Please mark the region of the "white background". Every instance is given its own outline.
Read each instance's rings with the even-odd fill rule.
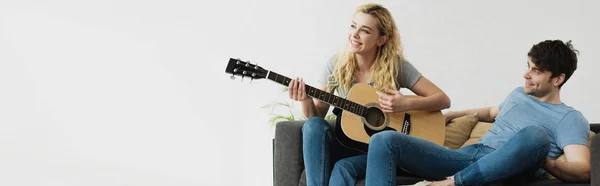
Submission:
[[[324,1],[320,0],[286,1],[258,1],[136,0],[68,1],[0,0],[0,185],[265,185],[272,185],[272,145],[274,127],[268,123],[269,111],[260,107],[269,103],[288,99],[281,91],[282,86],[270,81],[231,80],[224,70],[229,57],[257,62],[263,67],[291,77],[302,76],[310,84],[314,84],[324,62],[344,44],[348,27],[356,7],[367,1]],[[400,29],[406,57],[427,77],[444,90],[452,100],[451,111],[498,104],[512,89],[523,84],[522,74],[526,70],[527,52],[533,44],[546,39],[573,40],[574,47],[580,51],[579,68],[563,88],[562,101],[580,110],[590,122],[600,122],[599,76],[595,74],[600,68],[599,1],[472,1],[377,1],[388,7]]]

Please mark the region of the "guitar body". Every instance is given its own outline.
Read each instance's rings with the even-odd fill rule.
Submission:
[[[362,117],[347,111],[343,111],[340,118],[338,114],[338,123],[335,128],[336,137],[341,144],[348,148],[367,153],[370,137],[376,133],[387,130],[394,130],[402,133],[405,126],[405,118],[410,116],[410,126],[407,135],[416,137],[430,141],[439,145],[443,145],[445,137],[445,122],[443,114],[439,111],[413,111],[401,112],[383,113],[385,118],[384,125],[377,127],[369,126],[368,118]],[[350,90],[348,94],[347,99],[359,104],[376,109],[380,110],[378,98],[376,91],[378,90],[366,84],[356,84]],[[417,96],[406,96],[408,98]]]

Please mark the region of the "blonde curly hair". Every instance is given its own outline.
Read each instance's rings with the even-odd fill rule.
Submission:
[[[377,21],[378,27],[382,36],[387,36],[388,40],[384,45],[377,47],[377,52],[375,60],[371,68],[372,80],[375,88],[381,90],[388,88],[395,91],[401,82],[397,82],[397,77],[400,72],[400,62],[404,62],[403,51],[399,33],[395,23],[389,11],[384,7],[378,4],[370,3],[362,5],[357,8],[356,13],[361,12],[373,16]],[[351,88],[352,83],[356,81],[354,74],[357,68],[357,64],[355,54],[347,49],[348,43],[345,48],[335,56],[333,66],[333,73],[328,78],[327,91],[330,92],[337,87],[338,91],[347,92]]]

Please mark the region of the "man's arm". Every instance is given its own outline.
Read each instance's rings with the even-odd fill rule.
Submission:
[[[545,162],[544,169],[546,170],[555,177],[562,181],[569,182],[590,182],[590,151],[588,147],[584,145],[566,145],[564,148],[564,153],[567,161],[560,161],[547,158]]]
[[[473,109],[461,111],[454,111],[448,112],[444,114],[446,118],[446,123],[455,118],[461,117],[470,114],[472,115],[476,113],[480,121],[490,122],[494,122],[497,115],[498,115],[499,111],[499,107],[497,106],[492,106],[490,107],[486,107],[477,109]]]

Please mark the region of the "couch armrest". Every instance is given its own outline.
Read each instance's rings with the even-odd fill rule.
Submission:
[[[276,124],[274,144],[274,158],[273,162],[274,170],[274,186],[285,186],[298,185],[303,169],[304,169],[302,151],[302,127],[305,121],[281,121]]]
[[[591,152],[591,167],[590,174],[591,184],[589,185],[600,185],[600,139],[599,135],[595,135],[592,139],[592,143],[590,148]]]
[[[600,133],[600,123],[590,123],[590,130],[595,133]]]

